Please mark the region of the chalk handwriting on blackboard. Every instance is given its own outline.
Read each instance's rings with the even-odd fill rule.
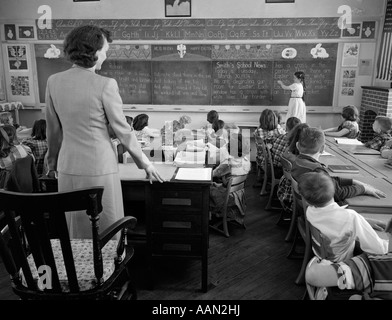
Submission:
[[[37,28],[38,40],[63,40],[68,32],[75,27],[82,25],[96,25],[111,30],[114,40],[237,40],[296,39],[340,39],[341,31],[338,26],[338,17],[308,18],[303,18],[257,18],[223,19],[97,19],[93,20],[83,19],[56,19],[52,20],[52,29],[43,29]]]

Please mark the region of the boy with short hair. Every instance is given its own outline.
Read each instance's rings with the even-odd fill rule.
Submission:
[[[297,147],[300,153],[294,160],[291,172],[293,178],[297,181],[299,181],[302,174],[309,172],[323,172],[329,175],[325,165],[319,162],[319,158],[324,149],[325,143],[325,137],[323,132],[320,128],[309,127],[302,130],[299,139],[297,143]],[[369,185],[353,179],[343,178],[334,176],[332,179],[335,189],[334,198],[337,203],[345,201],[345,199],[364,194],[373,196],[377,198],[386,197],[385,193]]]
[[[328,257],[319,257],[325,258],[334,262],[341,261],[351,258],[354,253],[355,242],[358,241],[362,251],[373,254],[385,254],[389,251],[392,251],[392,243],[379,237],[373,228],[380,230],[384,230],[386,225],[382,222],[374,219],[366,219],[355,211],[344,206],[339,206],[334,200],[334,185],[330,176],[322,172],[309,172],[301,175],[298,185],[299,192],[309,205],[306,212],[306,217],[311,226],[319,230],[325,239],[328,247],[327,251]]]

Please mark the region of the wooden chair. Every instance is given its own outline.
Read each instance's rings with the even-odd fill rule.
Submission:
[[[298,213],[297,211],[297,207],[295,204],[295,196],[294,198],[292,210],[292,215],[288,232],[285,238],[285,242],[292,241],[294,237],[294,236],[297,226],[297,217]],[[292,167],[292,163],[286,158],[282,156],[281,157],[281,162],[283,170],[283,174],[290,182],[292,179],[291,173]],[[280,220],[283,219],[281,216]]]
[[[267,210],[278,210],[281,208],[277,207],[272,207],[272,203],[273,197],[275,193],[275,189],[278,187],[280,179],[276,177],[275,170],[273,163],[272,155],[271,152],[269,144],[264,144],[265,149],[267,156],[267,158],[265,158],[265,162],[267,162],[267,169],[269,173],[270,179],[270,190],[269,199],[267,204],[265,208]]]
[[[263,182],[261,190],[260,195],[263,196],[268,194],[267,190],[268,176],[268,169],[267,164],[268,166],[267,159],[267,153],[265,145],[264,140],[259,138],[260,137],[256,137],[255,142],[257,150],[261,150],[263,155],[264,160],[264,164],[261,168],[257,163],[257,177],[259,177],[261,171],[263,171]]]
[[[21,193],[6,191],[0,191],[0,202],[5,213],[7,224],[0,233],[0,253],[11,279],[11,283],[14,293],[22,299],[56,300],[69,299],[115,299],[120,300],[136,299],[136,292],[131,283],[128,267],[134,252],[132,247],[125,245],[127,228],[133,229],[136,223],[136,218],[129,216],[121,219],[99,234],[99,215],[102,210],[101,200],[104,187],[94,187],[67,192],[53,193]],[[92,239],[70,239],[67,226],[65,212],[85,210],[91,222]],[[120,241],[111,240],[117,232],[121,232]]]
[[[308,206],[307,202],[303,199],[298,190],[298,183],[292,176],[291,178],[294,200],[293,209],[297,213],[295,218],[296,220],[296,227],[293,244],[287,257],[290,258],[302,258],[302,264],[301,269],[295,281],[296,285],[305,284],[305,275],[306,267],[313,255],[309,225],[306,218],[306,210]],[[300,240],[302,239],[305,244],[304,254],[299,254],[296,252],[296,248]]]
[[[209,227],[214,230],[228,237],[230,236],[228,229],[228,222],[230,222],[227,218],[228,204],[230,196],[235,192],[240,190],[245,189],[245,183],[248,175],[241,175],[239,176],[231,176],[227,184],[227,190],[224,203],[222,215],[222,219],[220,219],[214,223],[210,223]],[[243,224],[243,227],[246,228],[245,224]]]

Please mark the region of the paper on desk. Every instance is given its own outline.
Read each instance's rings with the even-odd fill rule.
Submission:
[[[360,141],[356,139],[342,138],[335,138],[335,140],[338,144],[342,144],[357,145],[362,145],[364,144]]]
[[[177,180],[202,181],[210,181],[211,179],[212,168],[179,168],[175,178]]]

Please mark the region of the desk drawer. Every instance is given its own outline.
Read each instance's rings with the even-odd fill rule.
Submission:
[[[157,234],[153,234],[152,241],[152,246],[153,254],[170,255],[200,256],[201,255],[202,249],[202,242],[201,237],[196,236],[192,237],[172,237],[165,235]]]
[[[201,215],[194,215],[178,213],[173,213],[173,214],[154,212],[152,219],[152,228],[153,232],[176,233],[183,233],[188,234],[193,233],[197,233],[201,234]]]
[[[155,192],[153,197],[154,205],[154,209],[159,211],[164,210],[176,211],[187,212],[193,212],[198,211],[199,213],[202,208],[203,202],[203,196],[201,192],[196,192],[188,190],[180,191],[182,190],[161,190]]]

